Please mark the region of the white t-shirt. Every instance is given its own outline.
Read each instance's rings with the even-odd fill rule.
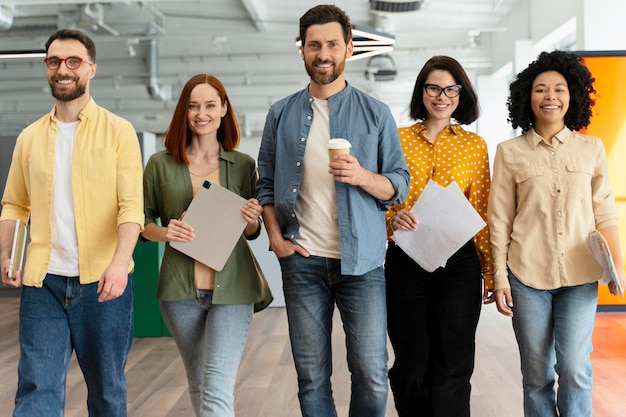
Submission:
[[[329,159],[327,145],[330,138],[329,113],[329,105],[327,100],[314,99],[313,106],[314,115],[307,141],[303,164],[303,177],[300,190],[295,206],[295,210],[300,226],[297,243],[306,249],[311,255],[337,259],[341,258],[337,213],[335,182],[332,175],[328,171]]]
[[[53,175],[52,211],[51,216],[52,247],[51,256],[48,268],[48,273],[64,276],[79,276],[78,245],[72,187],[72,158],[75,132],[80,121],[65,123],[57,120],[57,134],[55,147],[55,163]]]

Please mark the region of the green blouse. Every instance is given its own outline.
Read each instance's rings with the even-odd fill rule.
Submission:
[[[167,151],[163,150],[152,155],[147,163],[144,172],[144,207],[146,224],[156,223],[158,218],[165,227],[171,218],[178,219],[187,208],[193,197],[192,185],[187,165],[175,162]],[[255,304],[255,311],[259,311],[268,306],[273,299],[269,286],[243,234],[222,270],[216,272],[213,294],[213,304]],[[197,297],[194,282],[194,260],[166,244],[160,270],[157,294],[158,299],[164,301],[176,301]],[[248,155],[237,151],[227,152],[220,147],[220,185],[247,199],[255,197],[257,173],[254,159]]]

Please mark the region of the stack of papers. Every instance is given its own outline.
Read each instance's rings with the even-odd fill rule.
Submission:
[[[596,230],[589,235],[588,245],[591,251],[598,262],[603,268],[604,272],[599,282],[604,285],[608,285],[612,281],[614,282],[617,289],[620,294],[624,298],[623,290],[620,283],[612,257],[605,238]]]
[[[440,267],[444,267],[448,259],[486,225],[486,224],[467,199],[456,182],[452,182],[445,188],[431,180],[427,184],[417,201],[410,211],[415,215],[419,223],[416,231],[408,231],[396,230],[392,238],[400,248],[426,271],[431,272]]]

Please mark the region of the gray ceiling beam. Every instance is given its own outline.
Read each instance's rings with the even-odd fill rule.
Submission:
[[[265,34],[268,30],[267,24],[265,22],[264,17],[259,12],[260,7],[260,2],[256,0],[241,0],[242,3],[250,17],[251,20],[254,24],[258,31]]]

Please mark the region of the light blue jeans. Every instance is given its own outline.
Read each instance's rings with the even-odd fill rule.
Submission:
[[[26,286],[22,287],[19,318],[20,358],[18,368],[19,381],[15,401],[14,417],[58,417],[64,415],[67,370],[71,355],[74,350],[87,386],[87,408],[89,417],[127,417],[127,395],[125,369],[128,354],[132,344],[133,326],[133,282],[130,276],[124,293],[112,301],[98,302],[97,283],[80,284],[78,277],[69,277],[47,274],[41,288]]]
[[[332,360],[331,343],[332,319],[336,303],[341,316],[346,337],[347,360],[352,382],[349,417],[384,417],[388,392],[387,370],[385,281],[382,266],[360,276],[341,275],[340,260],[311,256],[306,258],[296,253],[280,260],[292,351],[298,377],[300,405],[303,417],[337,417],[331,386]]]
[[[566,287],[553,290],[537,290],[523,284],[509,271],[509,276],[514,306],[513,326],[519,347],[523,380],[524,400],[524,417],[592,417],[592,367],[590,356],[592,349],[592,336],[597,305],[597,283]],[[558,393],[555,389],[555,370],[558,377]]]
[[[176,344],[185,367],[193,409],[197,417],[234,417],[234,387],[238,368],[247,338],[253,311],[253,305],[220,305],[212,303],[213,290],[197,290],[197,298],[178,301],[161,301],[160,306],[162,314]]]

